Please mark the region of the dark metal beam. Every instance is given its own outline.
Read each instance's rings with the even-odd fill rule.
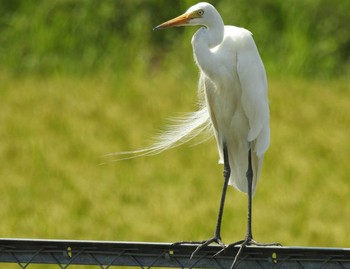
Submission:
[[[102,268],[108,268],[112,266],[134,266],[142,268],[159,267],[200,268],[220,268],[225,269],[230,267],[239,247],[232,247],[215,256],[222,248],[216,245],[203,248],[196,257],[190,260],[190,256],[196,247],[192,245],[173,246],[169,243],[148,243],[130,242],[51,240],[11,239],[0,239],[0,263],[17,263],[22,269],[28,264],[56,264],[65,269],[70,265],[98,265]],[[281,247],[257,247],[251,246],[243,250],[236,268],[306,268],[346,268],[350,269],[350,249],[332,248]]]

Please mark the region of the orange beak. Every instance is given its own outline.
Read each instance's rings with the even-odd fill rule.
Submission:
[[[190,15],[185,13],[185,14],[179,16],[175,18],[165,22],[155,27],[153,30],[165,29],[166,28],[179,26],[183,26],[187,24],[191,19]]]

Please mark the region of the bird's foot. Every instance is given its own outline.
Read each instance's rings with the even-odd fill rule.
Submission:
[[[187,244],[198,245],[194,251],[191,255],[190,259],[191,259],[203,248],[213,243],[215,243],[222,247],[224,250],[226,247],[226,245],[224,244],[219,236],[215,236],[207,240],[199,241],[184,241],[173,243],[173,246],[181,245],[183,244]]]
[[[230,268],[230,269],[234,269],[240,255],[244,247],[249,246],[282,246],[281,244],[276,242],[272,243],[261,243],[254,240],[251,236],[247,236],[244,240],[241,240],[230,244],[222,250],[215,254],[216,257],[218,255],[227,249],[231,247],[238,246],[240,246],[238,251],[232,264]]]

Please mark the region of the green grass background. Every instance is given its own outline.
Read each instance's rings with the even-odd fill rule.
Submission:
[[[222,181],[221,174],[222,166],[217,164],[217,155],[214,138],[198,146],[183,146],[153,157],[145,157],[118,162],[105,162],[104,154],[145,145],[154,132],[162,126],[163,119],[177,111],[189,111],[194,108],[196,79],[185,81],[170,72],[158,75],[151,79],[139,76],[122,84],[116,83],[106,77],[82,78],[55,77],[49,78],[24,77],[19,80],[3,76],[1,119],[1,161],[2,197],[0,233],[2,237],[55,238],[76,239],[155,241],[170,241],[204,238],[212,234],[215,223]],[[347,229],[350,213],[348,202],[349,187],[348,180],[350,172],[348,162],[350,147],[348,140],[350,122],[348,112],[350,104],[346,81],[318,81],[270,78],[270,95],[272,142],[267,154],[258,190],[254,198],[254,230],[256,238],[263,241],[277,240],[288,245],[349,246]],[[223,237],[226,243],[244,236],[246,216],[246,196],[230,188],[228,195],[223,225]]]
[[[196,92],[198,73],[192,59],[190,40],[193,30],[169,30],[171,34],[150,32],[153,21],[139,15],[140,29],[133,24],[136,30],[148,31],[147,41],[135,39],[105,40],[108,53],[115,46],[117,53],[109,56],[97,53],[103,46],[99,43],[96,50],[83,50],[83,56],[63,44],[63,50],[56,48],[47,33],[63,36],[65,24],[58,24],[63,28],[48,28],[38,23],[34,29],[42,39],[27,40],[23,26],[28,19],[26,11],[34,9],[28,3],[28,7],[9,12],[7,21],[2,17],[1,23],[10,22],[17,34],[6,32],[8,38],[16,38],[17,42],[7,46],[6,55],[3,46],[1,57],[8,59],[0,65],[0,176],[1,180],[0,237],[98,240],[171,242],[185,240],[201,240],[210,237],[214,231],[222,184],[222,166],[217,164],[218,156],[213,138],[200,145],[189,144],[165,152],[156,156],[113,162],[102,156],[112,152],[134,149],[148,145],[152,137],[166,123],[165,119],[179,112],[188,112],[196,108]],[[269,95],[271,114],[271,145],[266,155],[262,174],[253,203],[253,232],[256,239],[263,242],[277,241],[287,246],[350,247],[349,223],[350,217],[349,114],[350,102],[347,58],[338,61],[341,72],[329,71],[336,60],[300,64],[299,50],[293,50],[295,60],[283,65],[280,57],[273,58],[272,49],[265,44],[257,43],[265,60],[269,77]],[[247,196],[229,188],[223,221],[222,234],[225,244],[242,239],[245,233]],[[302,38],[291,35],[296,46],[310,43]],[[63,3],[77,3],[53,1],[61,15]],[[42,7],[32,20],[45,16]],[[165,9],[169,18],[181,13]],[[42,41],[40,48],[33,49],[34,40]],[[263,39],[258,26],[255,32],[259,41]],[[184,8],[188,6],[181,2],[178,7]],[[126,9],[133,15],[136,9]],[[287,42],[288,34],[280,43]]]

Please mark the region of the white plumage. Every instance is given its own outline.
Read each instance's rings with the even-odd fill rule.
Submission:
[[[265,70],[250,32],[242,28],[231,26],[225,26],[222,40],[219,44],[210,40],[213,27],[208,26],[197,31],[192,40],[192,44],[196,61],[201,71],[200,82],[205,93],[206,103],[217,142],[221,162],[223,162],[223,141],[225,141],[228,149],[229,161],[232,171],[230,183],[241,191],[247,192],[247,184],[246,173],[248,165],[248,156],[249,146],[252,150],[253,184],[253,194],[261,171],[264,154],[269,145],[269,110],[267,98],[267,82]],[[216,31],[221,31],[220,26],[216,26]],[[212,47],[208,46],[212,42]]]
[[[152,155],[186,142],[199,134],[204,130],[211,129],[217,141],[220,162],[224,164],[224,182],[215,232],[213,237],[207,240],[196,242],[181,242],[199,244],[192,256],[196,254],[200,249],[214,242],[226,247],[221,240],[221,225],[226,194],[227,185],[231,184],[239,190],[248,194],[248,211],[247,232],[244,240],[239,241],[231,245],[241,245],[230,269],[234,267],[243,247],[247,245],[279,245],[278,243],[266,244],[261,244],[253,240],[252,229],[252,199],[261,171],[264,155],[270,144],[269,109],[267,94],[267,81],[265,69],[251,33],[245,29],[233,26],[225,26],[220,15],[212,5],[207,3],[200,3],[191,7],[184,14],[155,27],[159,29],[177,26],[202,26],[194,35],[192,39],[193,52],[195,61],[200,71],[199,88],[200,109],[176,120],[164,133],[159,136],[153,146],[138,151],[119,153],[127,154],[126,158],[142,155]]]
[[[135,151],[118,153],[116,154],[127,154],[125,158],[142,155],[152,155],[186,142],[208,128],[212,128],[216,139],[221,163],[223,162],[223,143],[226,142],[229,158],[229,163],[232,171],[229,183],[239,190],[247,193],[248,189],[246,175],[248,164],[248,152],[250,147],[252,151],[253,182],[252,187],[253,194],[261,171],[264,155],[270,143],[269,110],[267,95],[267,80],[265,70],[251,33],[246,29],[233,26],[225,26],[221,17],[215,8],[210,3],[200,3],[188,9],[186,13],[157,27],[159,29],[175,26],[185,26],[198,25],[202,26],[193,36],[192,43],[194,58],[200,70],[199,91],[204,97],[199,110],[174,120],[174,124],[168,127],[166,131],[158,137],[156,141],[151,147]]]

